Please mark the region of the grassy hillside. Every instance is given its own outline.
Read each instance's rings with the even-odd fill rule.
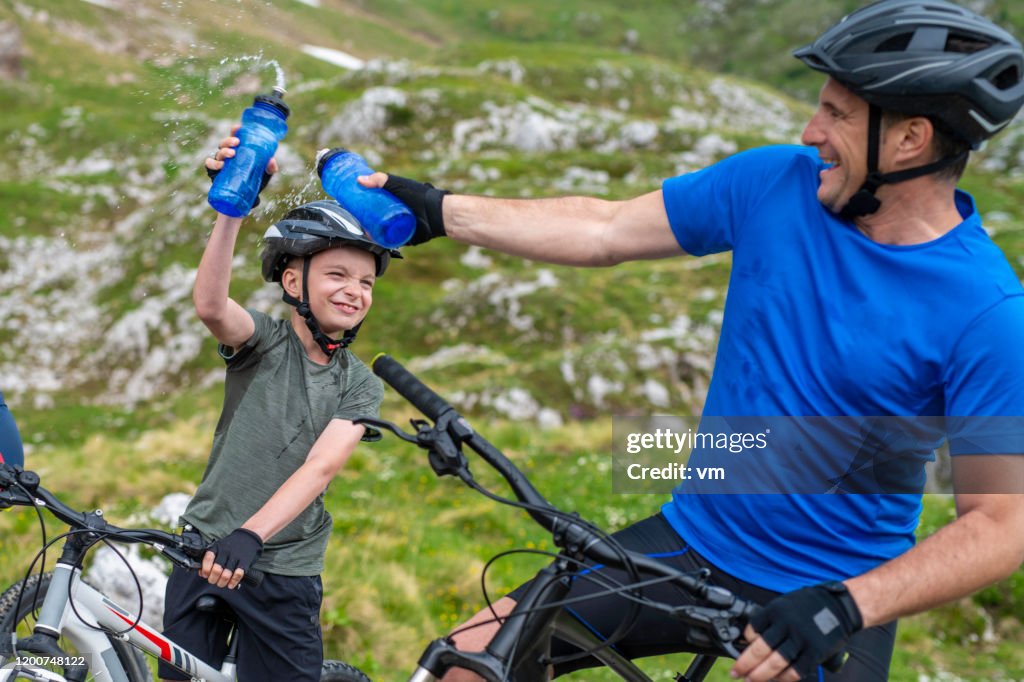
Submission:
[[[797,141],[817,82],[787,54],[852,3],[742,2],[515,2],[497,6],[477,0],[236,2],[93,0],[0,1],[0,28],[17,33],[16,70],[4,82],[0,133],[6,161],[0,171],[0,386],[21,423],[33,469],[77,506],[103,506],[116,521],[150,510],[167,492],[190,492],[201,474],[219,407],[221,380],[214,345],[190,309],[191,283],[212,219],[199,166],[249,101],[283,74],[294,116],[279,155],[282,169],[240,238],[232,294],[249,305],[284,312],[275,290],[258,280],[258,237],[288,206],[322,196],[311,169],[314,152],[323,146],[350,145],[379,168],[468,192],[514,197],[586,193],[617,199],[656,189],[663,179],[757,144]],[[614,529],[649,514],[661,499],[611,494],[607,463],[612,414],[699,411],[708,382],[730,265],[728,257],[632,264],[606,270],[577,270],[534,264],[448,242],[408,251],[376,288],[375,306],[355,348],[366,359],[383,350],[406,362],[473,416],[479,428],[515,456],[552,500]],[[350,659],[383,680],[401,679],[425,643],[479,607],[479,569],[493,553],[519,546],[550,547],[549,542],[515,510],[501,509],[448,481],[434,481],[419,452],[390,441],[362,448],[328,494],[335,520],[324,614],[329,654]],[[904,623],[893,679],[1024,679],[1021,647],[1024,576],[1016,577],[971,599]],[[1019,273],[1024,273],[1024,126],[1017,124],[977,158],[963,184],[979,199],[989,227]],[[23,571],[34,549],[34,514],[0,513],[0,577],[5,585]],[[512,586],[538,564],[515,559],[499,562],[489,579],[495,593]],[[978,7],[1020,28],[1024,23],[1019,3],[988,1]],[[929,498],[922,536],[949,520],[951,502]],[[334,49],[367,61],[362,69],[347,69],[315,56],[311,47]],[[383,413],[399,422],[413,413],[392,394]]]

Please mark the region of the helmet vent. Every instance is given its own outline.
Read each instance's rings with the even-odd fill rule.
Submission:
[[[971,54],[985,49],[991,46],[991,42],[981,40],[974,36],[950,33],[946,41],[944,51],[950,53]]]
[[[994,76],[991,80],[996,87],[1001,90],[1007,90],[1017,85],[1021,82],[1021,77],[1017,65],[1011,65]]]
[[[812,53],[805,54],[801,57],[807,64],[813,68],[826,68],[827,65],[825,63],[821,58],[816,55]]]
[[[907,49],[914,35],[911,31],[889,37],[878,45],[875,52],[903,52]]]

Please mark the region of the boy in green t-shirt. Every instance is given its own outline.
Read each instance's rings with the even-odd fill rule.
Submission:
[[[294,208],[264,233],[263,278],[281,284],[284,300],[295,307],[287,321],[241,307],[228,294],[234,248],[242,220],[219,214],[198,269],[193,297],[197,313],[218,341],[227,367],[224,405],[205,474],[181,521],[212,543],[198,574],[175,568],[168,582],[164,625],[167,636],[217,666],[228,648],[223,622],[217,615],[195,611],[194,604],[202,594],[217,594],[238,616],[239,679],[319,680],[323,656],[319,617],[322,589],[319,574],[333,523],[323,504],[324,490],[368,431],[354,419],[377,416],[383,393],[381,382],[347,349],[370,308],[374,283],[398,253],[374,243],[356,220],[334,201],[317,201]],[[233,154],[238,138],[228,137],[206,165],[210,172],[217,172]],[[234,590],[251,567],[266,573],[261,586]],[[160,676],[165,679],[188,679],[187,675],[161,663]],[[267,173],[277,170],[273,159]]]

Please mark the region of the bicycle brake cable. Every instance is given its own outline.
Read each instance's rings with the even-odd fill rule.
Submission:
[[[554,607],[562,608],[605,596],[615,594],[633,602],[637,606],[645,606],[666,612],[671,612],[672,608],[661,603],[632,593],[634,590],[672,581],[676,576],[661,576],[625,584],[609,575],[594,571],[574,576],[595,583],[606,589],[586,595],[559,600],[520,612],[523,615]],[[486,563],[482,572],[482,589],[493,618],[453,631],[450,636],[494,622],[501,624],[506,621],[507,617],[499,617],[493,608],[486,586],[485,577],[491,566],[500,559],[513,554],[534,554],[552,558],[561,558],[588,569],[593,569],[593,566],[569,556],[546,551],[520,548],[498,553]],[[599,645],[590,649],[552,658],[550,662],[556,664],[590,656],[602,649],[612,647],[625,637],[636,621],[628,623],[629,628],[620,634],[617,632],[621,626],[610,636],[603,639]],[[514,660],[515,648],[508,660]]]
[[[136,573],[124,555],[108,541],[108,537],[118,537],[118,532],[101,530],[90,528],[72,528],[68,531],[59,534],[44,543],[31,562],[22,582],[22,588],[15,603],[15,613],[19,612],[27,582],[38,561],[40,565],[40,581],[45,573],[45,556],[48,549],[59,542],[73,536],[86,534],[97,536],[93,541],[86,546],[84,551],[88,552],[95,544],[102,541],[124,562],[135,583],[140,605],[139,612],[134,623],[124,630],[113,632],[118,636],[130,631],[141,621],[142,607],[144,603],[142,588]],[[106,632],[104,628],[93,625],[83,618],[75,604],[73,595],[71,591],[72,581],[68,581],[67,596],[68,602],[73,612],[79,621],[91,629]],[[39,604],[40,591],[38,588],[33,596],[32,614],[37,620],[39,616],[38,608]]]
[[[114,631],[113,634],[118,637],[134,630],[141,621],[144,610],[144,596],[142,587],[137,575],[130,563],[123,553],[112,544],[109,538],[121,535],[115,531],[100,531],[95,539],[84,548],[85,554],[100,542],[104,543],[125,565],[136,586],[139,606],[134,621],[126,629]],[[72,584],[68,582],[68,600],[72,610],[78,618],[90,628],[99,631],[106,631],[106,629],[98,626],[94,626],[83,619],[75,606],[70,590]]]
[[[22,583],[22,588],[19,592],[15,605],[15,615],[20,611],[23,594],[36,563],[42,554],[39,576],[40,582],[45,572],[45,556],[46,550],[52,543],[47,543],[47,537],[45,523],[40,506],[37,502],[35,495],[15,479],[11,486],[21,490],[27,497],[37,515],[40,527],[42,548],[30,564]],[[32,612],[38,619],[39,598],[39,590],[37,589],[33,599]]]
[[[545,507],[503,497],[488,490],[475,481],[467,471],[465,476],[460,476],[461,480],[474,490],[496,502],[523,509],[547,513],[568,523],[582,526],[605,542],[618,555],[624,570],[634,582],[640,582],[639,572],[625,548],[606,531],[576,515],[567,513],[550,506]],[[630,610],[607,639],[613,641],[621,640],[633,627],[639,617],[639,604],[631,599]],[[488,601],[492,615],[496,615]]]
[[[599,583],[608,589],[590,594],[561,600],[533,609],[529,609],[521,613],[527,614],[551,606],[562,606],[575,604],[611,594],[617,594],[623,598],[632,600],[649,607],[669,613],[673,611],[673,607],[666,606],[660,602],[632,595],[627,590],[633,588],[650,586],[672,581],[677,576],[661,576],[630,584],[620,583],[613,578],[595,573],[582,575],[581,579]],[[518,553],[537,554],[552,558],[564,558],[573,562],[573,558],[547,551],[518,548],[499,553],[489,561],[488,565],[505,556]],[[502,623],[508,618],[494,615],[494,617],[469,625],[461,627],[451,632],[449,636],[458,634],[492,623]]]

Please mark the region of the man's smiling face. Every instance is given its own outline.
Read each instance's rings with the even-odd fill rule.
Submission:
[[[869,107],[865,101],[830,77],[820,91],[818,109],[805,127],[801,139],[803,144],[816,147],[822,160],[830,166],[820,173],[820,183],[817,195],[819,201],[831,210],[838,213],[863,184],[867,175],[867,165],[866,161]]]

